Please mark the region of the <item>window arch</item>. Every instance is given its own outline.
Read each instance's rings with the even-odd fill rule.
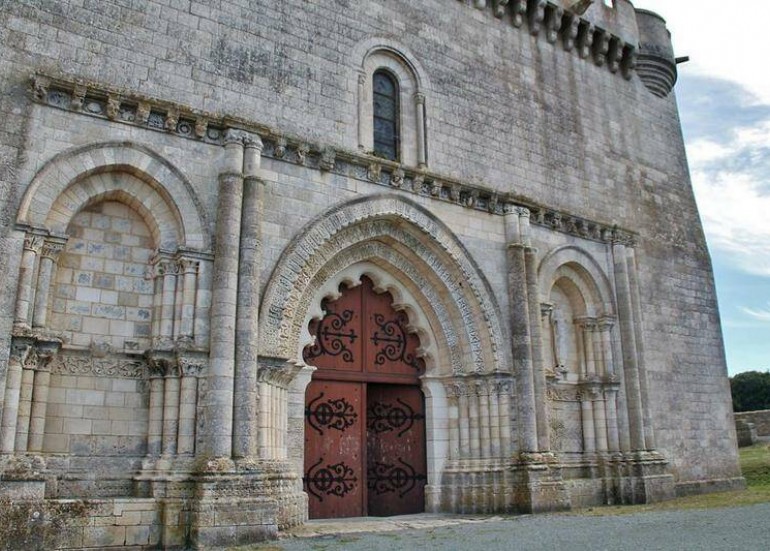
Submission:
[[[372,38],[355,46],[353,56],[358,65],[357,78],[357,125],[351,125],[350,130],[357,132],[355,138],[359,150],[411,167],[424,168],[428,165],[427,111],[429,88],[427,76],[415,58],[406,50],[390,40],[382,38]]]
[[[395,161],[400,159],[400,135],[399,120],[400,116],[399,85],[397,80],[390,72],[383,69],[377,69],[372,76],[373,104],[373,150],[376,155]]]

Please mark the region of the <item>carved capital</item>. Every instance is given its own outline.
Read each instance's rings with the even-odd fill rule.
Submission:
[[[200,377],[204,371],[205,365],[204,361],[200,359],[193,359],[179,356],[178,363],[182,376],[189,377]]]
[[[29,251],[36,253],[34,254],[39,254],[44,242],[44,238],[41,235],[27,234],[24,239],[23,249]]]
[[[48,258],[55,262],[58,256],[64,248],[65,243],[61,241],[54,241],[47,239],[45,239],[41,249],[41,258]]]

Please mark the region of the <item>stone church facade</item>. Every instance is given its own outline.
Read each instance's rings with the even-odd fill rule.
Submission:
[[[4,3],[0,17],[0,110],[4,119],[0,141],[0,268],[6,277],[0,308],[0,505],[18,516],[13,529],[41,548],[206,548],[255,541],[312,518],[431,512],[482,513],[551,511],[605,503],[640,503],[742,486],[711,265],[691,188],[674,95],[676,63],[664,20],[623,0],[599,1],[580,11],[567,0],[281,1],[21,1]],[[68,528],[46,531],[64,518]]]

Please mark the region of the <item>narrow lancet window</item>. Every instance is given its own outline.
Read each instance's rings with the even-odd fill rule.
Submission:
[[[394,77],[386,71],[378,70],[373,75],[373,123],[374,129],[374,154],[393,161],[399,159],[399,127],[398,122],[399,116],[398,85]]]

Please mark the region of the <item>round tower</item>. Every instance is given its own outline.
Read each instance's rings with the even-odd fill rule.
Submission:
[[[647,89],[658,97],[666,97],[671,91],[677,79],[676,63],[670,34],[666,27],[666,21],[656,13],[647,10],[637,9],[636,14],[639,31],[640,43],[637,65],[637,73]]]

